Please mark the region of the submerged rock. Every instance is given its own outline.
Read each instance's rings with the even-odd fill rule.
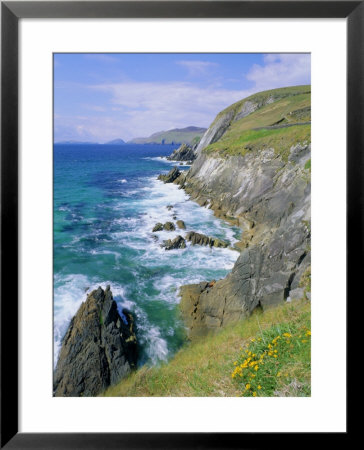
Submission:
[[[160,174],[158,177],[158,180],[162,181],[165,183],[171,183],[175,181],[180,175],[181,173],[177,167],[174,167],[165,175]]]
[[[185,222],[182,220],[177,220],[176,225],[177,223],[178,228],[182,229],[186,229]]]
[[[100,287],[90,293],[73,318],[63,339],[62,345],[54,375],[54,396],[95,396],[130,373],[132,369],[136,367],[137,359],[137,342],[134,327],[133,316],[127,310],[123,310],[123,317],[120,316],[109,286],[104,290]]]
[[[180,235],[178,236],[172,240],[166,240],[162,245],[165,249],[166,250],[178,249],[182,249],[186,248],[186,244],[185,239],[181,236]]]

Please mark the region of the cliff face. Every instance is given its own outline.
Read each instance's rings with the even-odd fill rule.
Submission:
[[[94,396],[127,375],[136,366],[137,358],[137,346],[133,323],[133,317],[127,311],[123,311],[124,319],[119,314],[116,303],[113,299],[109,286],[104,290],[100,287],[89,294],[86,301],[81,305],[77,313],[73,318],[65,335],[54,375],[54,396]]]
[[[190,337],[202,335],[248,315],[257,307],[267,308],[288,299],[303,296],[302,278],[310,268],[310,145],[306,130],[303,139],[301,117],[293,107],[303,110],[301,98],[290,98],[286,89],[284,98],[271,94],[262,97],[267,100],[263,103],[254,98],[231,109],[230,125],[226,128],[226,122],[222,122],[220,131],[216,127],[221,121],[217,120],[212,124],[213,134],[209,128],[200,143],[207,142],[204,138],[214,134],[223,137],[208,146],[202,148],[187,175],[182,173],[175,182],[181,184],[193,200],[214,210],[217,216],[239,223],[243,230],[240,255],[232,271],[226,278],[215,283],[205,283],[184,286],[181,290],[181,310],[190,329]],[[262,115],[269,116],[268,122],[257,128]],[[276,115],[283,102],[284,114]],[[282,123],[291,126],[282,130]],[[219,116],[227,117],[225,113]]]

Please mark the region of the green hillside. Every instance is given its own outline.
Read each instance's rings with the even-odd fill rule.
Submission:
[[[273,148],[285,157],[287,156],[291,146],[299,142],[311,142],[311,90],[310,86],[298,86],[266,91],[251,96],[232,105],[220,113],[215,121],[233,110],[234,116],[226,133],[216,142],[206,147],[203,151],[211,154],[228,155],[243,155],[256,149]],[[237,120],[239,113],[247,102],[258,105],[257,109],[247,116]]]
[[[136,138],[127,143],[140,144],[193,144],[197,142],[202,136],[206,130],[205,128],[195,127],[191,126],[186,128],[178,129],[174,129],[166,131],[162,131],[155,133],[148,137]]]
[[[216,335],[210,335],[183,347],[170,362],[156,367],[144,366],[116,385],[109,388],[102,396],[306,396],[310,396],[310,304],[306,299],[281,305],[263,312],[257,311],[247,319],[223,329]],[[250,361],[265,359],[256,370],[257,363],[248,367],[245,374],[241,367],[249,357],[249,351],[253,356]],[[275,339],[278,344],[270,343]]]

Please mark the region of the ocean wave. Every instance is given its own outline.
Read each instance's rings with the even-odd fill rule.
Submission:
[[[54,368],[56,365],[63,337],[66,332],[72,318],[76,313],[82,302],[86,300],[88,294],[100,286],[104,289],[109,284],[114,298],[117,303],[120,314],[125,307],[135,315],[138,333],[138,341],[145,355],[144,362],[149,361],[153,364],[166,360],[168,356],[168,347],[167,342],[161,335],[161,330],[155,325],[150,322],[146,313],[134,302],[128,299],[125,288],[117,283],[108,281],[98,282],[83,275],[77,274],[62,276],[59,274],[54,277],[55,286],[54,293]]]

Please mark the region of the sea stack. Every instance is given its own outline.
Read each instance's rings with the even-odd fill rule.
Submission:
[[[131,313],[126,310],[122,310],[122,316],[118,313],[117,305],[113,298],[109,285],[104,290],[100,287],[90,293],[73,318],[63,339],[61,349],[54,376],[54,396],[94,396],[98,394],[109,386],[119,381],[127,375],[136,367],[137,359],[137,342],[134,327],[134,322]]]

